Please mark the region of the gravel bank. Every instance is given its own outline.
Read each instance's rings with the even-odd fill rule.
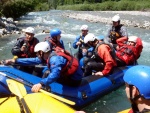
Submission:
[[[125,25],[126,26],[130,26],[146,29],[150,29],[150,12],[134,11],[74,11],[73,13],[69,13],[69,12],[62,14],[62,16],[76,19],[81,20],[85,20],[90,22],[94,22],[96,23],[101,22],[107,24],[112,24],[111,18],[116,14],[119,14],[121,18],[121,23]]]

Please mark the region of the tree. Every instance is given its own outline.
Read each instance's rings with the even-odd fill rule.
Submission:
[[[57,5],[64,5],[64,0],[59,0],[58,2],[59,4]]]
[[[59,2],[59,0],[52,0],[52,5],[54,9],[57,9],[57,6]]]
[[[34,5],[33,1],[29,0],[24,1],[22,0],[13,1],[9,0],[11,1],[5,2],[2,6],[2,14],[4,14],[4,16],[9,17],[15,18],[14,19],[19,17],[27,13],[28,12],[33,11],[35,6],[34,7],[35,3]]]
[[[74,0],[75,2],[75,4],[82,4],[84,2],[81,0]]]

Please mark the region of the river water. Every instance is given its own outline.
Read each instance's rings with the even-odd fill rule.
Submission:
[[[74,12],[72,11],[66,11],[50,10],[52,11],[38,12],[31,12],[27,15],[23,16],[19,19],[19,25],[17,25],[21,28],[25,28],[29,26],[30,26],[34,27],[36,31],[36,35],[35,35],[41,42],[47,36],[49,36],[49,34],[42,33],[43,30],[49,30],[53,28],[60,28],[62,31],[62,38],[64,41],[66,49],[70,51],[69,47],[68,42],[73,42],[76,36],[80,34],[80,29],[81,25],[86,24],[89,26],[89,33],[93,33],[97,36],[102,35],[106,35],[107,31],[107,29],[111,26],[101,23],[92,23],[85,21],[84,21],[68,18],[61,16],[64,12]],[[111,93],[102,97],[96,101],[82,109],[88,113],[115,113],[122,110],[126,109],[130,107],[130,105],[126,97],[124,89],[126,87],[122,86],[118,90],[114,91]],[[141,56],[138,61],[139,64],[148,65],[150,65],[150,59],[149,61],[150,51],[150,30],[143,29],[130,27],[127,27],[128,32],[129,36],[131,35],[135,35],[141,37],[143,41],[144,48]],[[13,57],[11,53],[11,49],[16,41],[16,39],[21,35],[16,34],[12,34],[14,35],[4,37],[0,39],[0,60],[11,58]],[[132,19],[133,18],[137,18],[140,22],[140,20],[143,21],[143,15],[142,18],[139,14],[139,16],[132,16]],[[109,13],[100,13],[101,16],[103,16],[107,17],[113,14]],[[131,16],[132,15],[121,15],[122,18],[130,18]],[[75,51],[72,47],[71,50],[74,54],[76,50]],[[90,12],[88,12],[92,14],[94,13]]]

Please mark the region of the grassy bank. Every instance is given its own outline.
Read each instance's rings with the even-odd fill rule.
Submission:
[[[92,4],[82,4],[68,5],[58,6],[57,9],[62,10],[69,10],[84,11],[104,11],[108,10],[113,11],[127,11],[125,10],[131,11],[135,11],[133,10],[140,11],[150,11],[150,0],[137,1],[123,0],[124,1],[119,1],[117,2],[113,1],[109,1],[100,3]]]
[[[2,0],[2,2],[0,2],[0,16],[10,17],[14,18],[14,19],[26,14],[29,12],[34,11],[46,11],[51,9],[62,10],[67,10],[86,11],[127,11],[150,11],[150,0],[24,0],[16,0],[12,1],[8,0]],[[98,2],[94,2],[95,1],[100,1]],[[94,1],[93,2],[89,2],[92,1]],[[69,5],[70,4],[72,5]]]

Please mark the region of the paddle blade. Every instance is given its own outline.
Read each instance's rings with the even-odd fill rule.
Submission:
[[[20,97],[20,98],[24,98],[22,97],[25,96],[27,93],[25,88],[24,85],[11,79],[7,79],[6,81],[11,92]]]
[[[66,103],[71,105],[75,105],[75,102],[69,100],[56,95],[48,92],[41,89],[40,92],[41,92],[54,98],[58,100]]]

